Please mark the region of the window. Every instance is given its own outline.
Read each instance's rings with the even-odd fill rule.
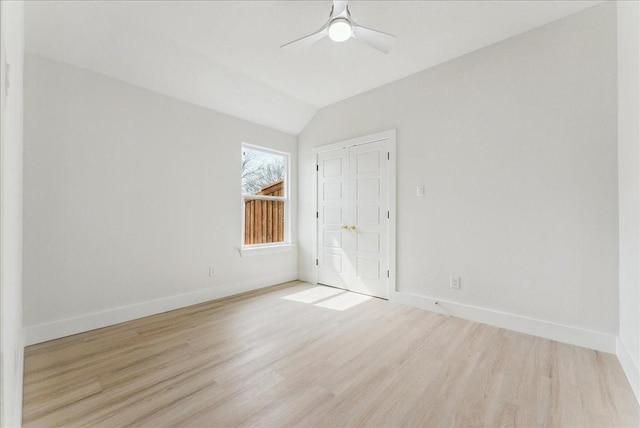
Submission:
[[[243,246],[266,246],[278,244],[288,243],[288,211],[289,207],[287,178],[289,165],[289,154],[246,144],[242,145],[242,190],[244,217]]]

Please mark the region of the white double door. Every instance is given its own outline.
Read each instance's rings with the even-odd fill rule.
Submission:
[[[318,223],[317,274],[318,283],[324,284],[378,297],[388,298],[389,256],[388,251],[389,229],[389,155],[387,149],[387,140],[384,140],[317,153],[317,219]]]

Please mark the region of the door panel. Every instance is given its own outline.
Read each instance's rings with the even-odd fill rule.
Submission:
[[[341,231],[337,230],[324,230],[324,248],[342,248],[342,235]]]
[[[356,277],[361,278],[365,278],[373,280],[380,280],[380,268],[378,260],[372,259],[362,258],[358,257],[356,263]]]
[[[358,200],[363,200],[368,198],[372,198],[377,199],[380,197],[380,182],[379,178],[375,177],[375,178],[356,179],[356,196]]]
[[[380,223],[380,218],[381,218],[379,205],[364,205],[364,204],[356,207],[356,224],[361,225],[376,225]]]
[[[324,262],[324,268],[329,272],[334,273],[338,273],[338,274],[342,273],[342,258],[340,255],[328,253],[325,253]]]
[[[388,241],[388,164],[386,140],[331,151],[318,154],[318,282],[378,297],[388,298]]]
[[[375,233],[366,232],[358,231],[356,235],[356,250],[360,251],[380,252],[379,234]]]
[[[349,210],[352,215],[352,222],[356,226],[352,259],[355,267],[351,272],[349,283],[350,290],[379,297],[388,298],[387,275],[388,264],[387,257],[388,224],[386,213],[388,209],[387,202],[387,195],[388,171],[386,142],[382,141],[355,146],[350,148],[350,189],[352,196],[349,201]]]
[[[344,246],[350,244],[345,240],[347,231],[341,227],[348,221],[348,167],[348,149],[340,149],[318,154],[318,265],[317,270],[319,283],[347,289],[349,270],[349,264],[347,255],[348,249]]]
[[[380,166],[380,153],[376,151],[369,152],[361,153],[357,154],[356,162],[357,168],[357,172],[362,172],[375,171],[379,170]]]
[[[341,201],[343,198],[343,183],[339,182],[325,182],[323,186],[323,190],[322,194],[325,201]]]
[[[341,177],[343,173],[343,158],[335,158],[333,159],[328,159],[323,162],[323,177]]]
[[[343,224],[345,223],[343,215],[343,211],[342,207],[338,206],[323,206],[324,222],[331,224]]]

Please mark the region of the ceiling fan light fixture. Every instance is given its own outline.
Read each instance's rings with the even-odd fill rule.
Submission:
[[[352,37],[353,33],[352,25],[350,21],[344,18],[336,18],[329,24],[328,31],[330,39],[336,42],[342,42],[347,40]]]
[[[319,41],[327,37],[336,42],[343,42],[352,38],[356,38],[360,41],[385,54],[389,53],[396,38],[395,36],[386,33],[361,26],[352,21],[348,6],[348,0],[333,0],[333,6],[330,13],[329,18],[323,26],[315,32],[281,46],[293,52],[299,52]]]

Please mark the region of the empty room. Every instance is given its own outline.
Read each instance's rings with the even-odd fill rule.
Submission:
[[[0,427],[640,427],[640,2],[635,0],[315,1],[1,1],[0,244]]]

